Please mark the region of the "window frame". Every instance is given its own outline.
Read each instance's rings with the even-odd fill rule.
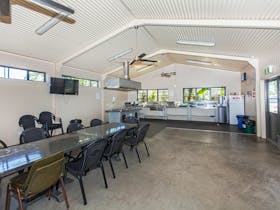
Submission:
[[[195,87],[183,88],[183,103],[188,103],[192,101],[185,101],[185,89],[194,89],[195,91],[195,100],[193,101],[198,101],[197,98],[197,91],[198,89],[202,89],[206,88],[204,89],[209,89],[209,94],[210,100],[207,101],[213,101],[211,100],[212,98],[212,90],[210,89],[215,88],[224,88],[224,93],[226,96],[226,87],[224,86],[219,86],[221,87],[214,86],[216,87]]]
[[[28,81],[39,82],[46,82],[46,72],[39,71],[35,70],[28,69],[15,67],[14,66],[10,66],[0,65],[0,67],[3,67],[4,69],[4,77],[0,77],[1,78],[5,79],[20,80]],[[12,78],[10,76],[10,70],[12,69],[16,70],[25,71],[26,73],[26,79],[22,79]],[[44,77],[43,81],[30,80],[30,72],[32,72],[39,73],[44,75]]]
[[[269,79],[267,83],[267,112],[270,113],[275,114],[279,114],[280,112],[279,107],[280,109],[280,90],[279,77],[271,79]],[[277,112],[271,112],[270,108],[270,104],[269,89],[269,83],[272,82],[276,82],[277,91],[276,95],[277,93]]]
[[[96,88],[100,88],[100,82],[99,80],[89,79],[82,78],[68,75],[62,75],[62,78],[68,79],[77,80],[79,81],[79,86],[82,87],[87,87]],[[89,86],[81,85],[80,82],[80,80],[85,80],[89,82]],[[97,83],[97,87],[92,85],[92,82],[96,82]]]

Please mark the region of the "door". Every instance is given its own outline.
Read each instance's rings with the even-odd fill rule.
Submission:
[[[267,104],[267,138],[271,140],[272,140],[272,142],[280,144],[279,140],[277,143],[277,137],[280,133],[280,126],[279,107],[279,94],[280,96],[279,87],[280,80],[278,76],[278,78],[266,81]]]

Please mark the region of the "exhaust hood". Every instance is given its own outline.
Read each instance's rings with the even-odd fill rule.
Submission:
[[[124,78],[112,78],[105,81],[105,89],[115,90],[126,91],[136,90],[141,89],[141,83],[136,81],[130,80],[129,75],[129,62],[127,61],[123,63],[124,71]]]

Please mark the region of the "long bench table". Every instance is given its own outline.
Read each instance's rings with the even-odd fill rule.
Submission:
[[[52,154],[63,151],[65,153],[72,151],[81,147],[97,141],[103,139],[107,138],[113,135],[117,132],[123,129],[130,129],[136,126],[131,124],[117,123],[110,123],[108,124],[104,124],[99,126],[86,128],[73,133],[60,135],[30,143],[12,146],[4,149],[0,149],[0,183],[1,185],[1,179],[5,177],[16,173],[20,170],[24,169],[32,165],[35,161],[45,157]],[[2,196],[1,189],[0,185],[0,210],[4,208],[4,204],[1,200]]]

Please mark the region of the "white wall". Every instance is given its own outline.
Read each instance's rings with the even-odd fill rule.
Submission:
[[[134,79],[142,83],[142,89],[152,89],[169,88],[169,100],[182,101],[183,97],[183,88],[196,87],[218,87],[225,86],[227,94],[234,93],[240,93],[241,89],[240,72],[235,72],[222,70],[218,70],[203,68],[192,66],[180,64],[173,64],[163,68],[144,75]],[[169,78],[159,76],[163,72],[171,72],[176,70],[176,76],[172,76]],[[137,99],[136,92],[128,92],[128,101],[134,101]]]
[[[49,92],[49,85],[45,83],[29,81],[14,80],[0,79],[0,96],[1,100],[0,105],[0,114],[1,118],[0,123],[0,139],[4,140],[9,145],[13,144],[17,144],[19,141],[19,135],[22,131],[18,124],[19,117],[25,114],[32,114],[38,116],[39,113],[44,110],[48,110],[52,111],[52,98]],[[0,65],[4,65],[41,71],[47,72],[47,74],[52,74],[54,70],[54,65],[51,63],[34,59],[0,52]]]
[[[102,115],[102,100],[101,102],[102,94],[102,88],[84,87],[79,87],[79,95],[76,96],[72,95],[54,95],[54,104],[55,109],[54,113],[62,118],[65,129],[71,119],[82,119],[85,126],[89,125],[91,119],[97,118],[101,119]],[[95,80],[102,80],[101,75],[78,69],[71,68],[67,67],[63,67],[60,73],[62,75],[68,75],[83,78]]]
[[[8,145],[17,144],[19,141],[19,136],[22,130],[18,125],[19,117],[25,114],[31,114],[38,117],[41,111],[50,111],[58,116],[62,118],[65,130],[70,120],[76,118],[82,119],[85,125],[89,125],[89,121],[93,118],[101,118],[102,112],[102,97],[103,92],[102,88],[79,87],[79,96],[49,95],[49,83],[17,80],[0,79],[0,86],[1,90],[0,95],[1,100],[0,107],[0,115],[2,118],[0,122],[0,139],[4,140]],[[26,57],[0,52],[0,65],[10,66],[46,72],[48,78],[54,75],[59,76],[63,74],[71,75],[83,78],[102,80],[100,75],[72,68],[63,67],[60,72],[55,72],[55,64]]]
[[[252,93],[256,91],[256,73],[254,68],[250,65],[249,65],[244,69],[243,68],[242,73],[246,73],[247,77],[247,80],[241,82],[241,92],[245,97],[245,114],[251,117],[249,118],[252,119],[256,120],[256,99],[255,94],[256,93]],[[254,94],[254,96],[252,95]]]

